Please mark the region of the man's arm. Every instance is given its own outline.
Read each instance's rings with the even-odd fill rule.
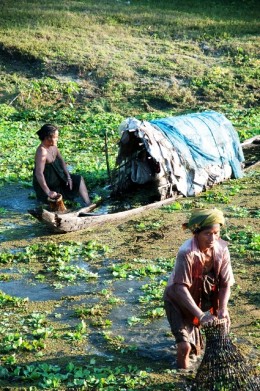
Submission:
[[[70,176],[70,175],[66,164],[58,148],[57,149],[57,156],[61,162],[62,167],[64,172],[68,179]]]
[[[167,296],[171,301],[173,297],[175,302],[178,301],[181,305],[183,307],[191,313],[191,314],[199,319],[201,324],[206,323],[212,322],[215,318],[214,316],[208,313],[204,313],[196,304],[189,291],[187,286],[184,284],[175,284],[174,287],[174,293],[171,285],[168,289]]]
[[[170,300],[178,301],[181,305],[183,307],[189,311],[194,316],[199,318],[204,314],[202,310],[197,306],[190,293],[186,285],[182,284],[175,284],[174,287],[174,292],[173,289],[173,285],[172,285],[168,287],[167,296]]]
[[[45,179],[44,174],[44,170],[46,162],[47,152],[44,148],[39,147],[37,150],[36,154],[35,165],[35,175],[39,184],[44,192],[45,192],[47,196],[54,195],[54,192],[51,191],[48,186]]]
[[[225,286],[220,288],[219,293],[219,303],[218,318],[220,319],[225,318],[227,321],[227,328],[229,331],[230,323],[230,319],[227,305],[229,300],[231,291],[230,286],[229,284]]]

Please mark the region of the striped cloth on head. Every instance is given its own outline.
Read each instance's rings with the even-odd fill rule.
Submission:
[[[220,224],[221,226],[225,224],[225,221],[223,213],[221,210],[215,208],[213,209],[198,209],[193,212],[188,222],[183,224],[184,229],[188,228],[189,229],[194,233],[201,230],[201,229],[206,227],[210,227],[216,224]]]

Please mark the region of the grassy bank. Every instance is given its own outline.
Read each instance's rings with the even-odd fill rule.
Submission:
[[[17,107],[30,108],[41,108],[66,106],[70,103],[83,106],[85,110],[92,112],[110,111],[128,115],[146,112],[196,110],[207,108],[226,110],[230,107],[236,109],[248,109],[256,107],[258,97],[257,92],[259,65],[257,55],[259,44],[259,24],[257,1],[232,2],[229,5],[221,1],[128,1],[88,1],[60,2],[20,1],[19,6],[12,0],[2,2],[0,28],[1,75],[1,102],[10,103]]]

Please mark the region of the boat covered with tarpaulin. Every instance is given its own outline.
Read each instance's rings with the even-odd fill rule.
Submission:
[[[120,134],[119,149],[117,159],[117,168],[114,183],[114,193],[125,193],[128,189],[138,186],[152,185],[157,192],[158,199],[162,200],[178,194],[185,196],[194,196],[215,184],[222,182],[230,178],[240,178],[243,174],[243,168],[244,156],[237,132],[230,121],[223,114],[213,111],[202,112],[156,119],[149,121],[142,121],[135,118],[128,118],[121,123],[119,127]]]
[[[118,127],[121,135],[113,184],[113,193],[128,194],[128,189],[133,188],[138,191],[141,187],[147,199],[151,195],[151,191],[157,193],[153,201],[140,207],[109,214],[97,213],[99,204],[94,204],[76,211],[55,211],[46,209],[34,210],[29,211],[33,216],[57,233],[64,233],[88,228],[112,222],[119,222],[147,211],[165,206],[184,196],[193,196],[214,185],[230,178],[240,178],[251,165],[243,170],[244,163],[244,152],[252,146],[259,148],[260,142],[259,135],[240,144],[237,133],[229,120],[223,115],[213,111],[205,112],[158,119],[150,121],[141,121],[135,118],[128,118]]]

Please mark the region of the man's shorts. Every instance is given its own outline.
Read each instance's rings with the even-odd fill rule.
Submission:
[[[198,327],[194,325],[188,320],[184,317],[179,307],[173,303],[166,300],[164,302],[164,307],[166,312],[167,318],[171,328],[172,334],[174,335],[177,344],[181,342],[188,342],[192,345],[192,350],[196,355],[200,355],[201,350],[203,346],[201,335]]]

